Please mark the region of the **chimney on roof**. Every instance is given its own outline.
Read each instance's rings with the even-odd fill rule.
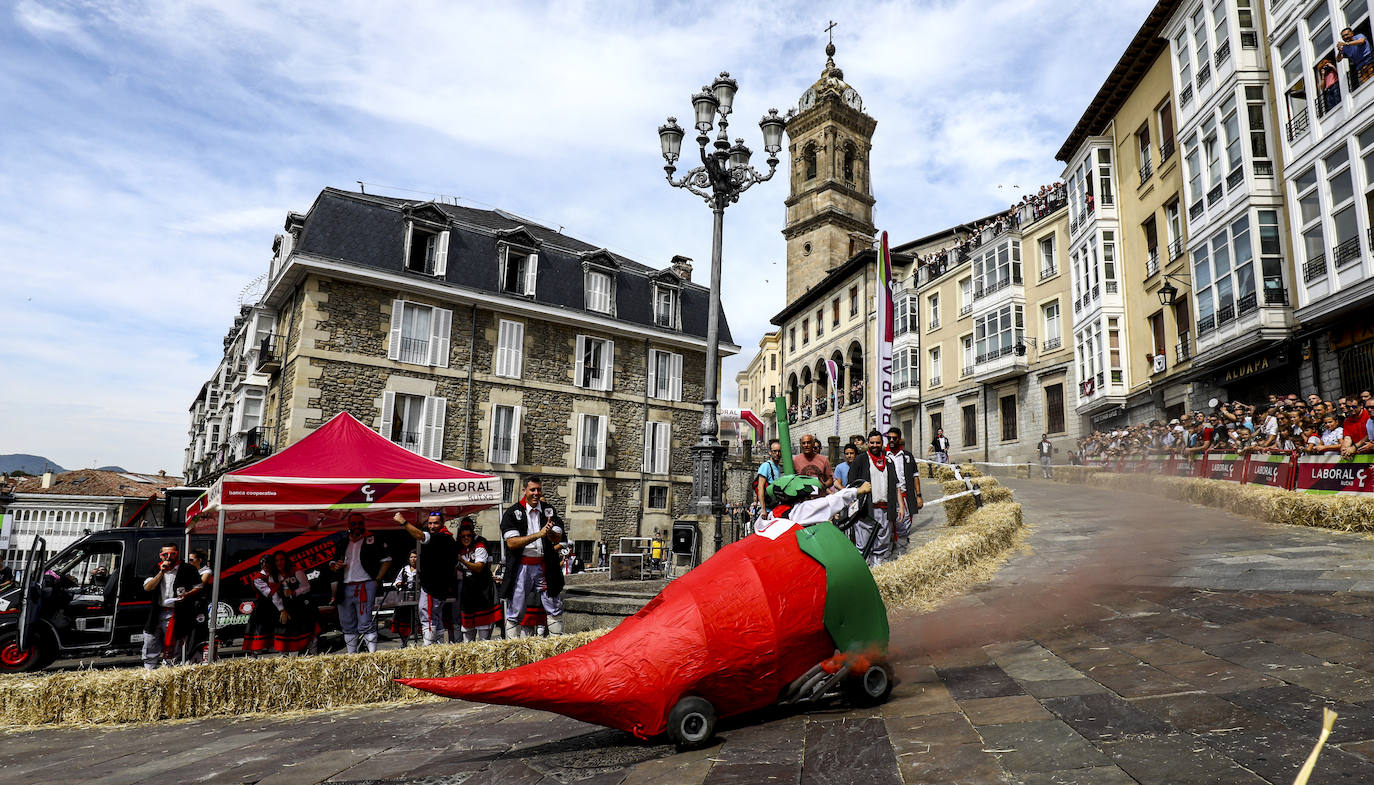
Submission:
[[[160,478],[166,478],[167,474],[165,470],[159,470],[158,474]]]
[[[692,261],[690,258],[680,255],[676,255],[671,259],[669,268],[677,277],[686,282],[690,282],[693,268]]]
[[[45,471],[42,476],[42,480],[41,487],[44,489],[48,489],[52,487],[54,479],[54,473],[50,471]]]

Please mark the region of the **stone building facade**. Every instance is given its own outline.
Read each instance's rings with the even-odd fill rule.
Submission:
[[[190,482],[205,485],[227,469],[292,444],[344,409],[399,444],[431,458],[502,477],[505,503],[515,502],[523,475],[541,475],[546,497],[562,511],[580,553],[590,559],[595,541],[670,530],[674,519],[688,513],[691,484],[690,445],[696,441],[704,391],[707,289],[692,282],[690,260],[678,256],[660,271],[506,213],[325,189],[308,212],[288,220],[286,235],[279,237],[266,294],[225,342],[230,354],[245,346],[244,374],[211,381],[193,405],[192,447],[187,451]],[[197,442],[210,439],[194,413],[215,385],[241,388],[261,382],[264,394],[255,418],[235,411],[215,415],[225,426],[214,437],[228,445],[228,461],[196,462]],[[253,451],[241,454],[232,447],[247,422],[258,430]],[[499,510],[477,516],[486,537],[495,538]],[[738,352],[722,323],[721,355]],[[258,331],[258,315],[265,314],[271,329]],[[219,397],[237,405],[232,389]]]

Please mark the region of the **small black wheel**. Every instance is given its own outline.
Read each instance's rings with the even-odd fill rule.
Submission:
[[[668,736],[680,750],[698,749],[706,745],[713,734],[716,721],[716,711],[710,702],[697,696],[688,696],[680,699],[669,713],[667,727]]]
[[[850,701],[859,706],[875,706],[886,702],[892,691],[895,681],[891,668],[885,664],[873,664],[863,673],[852,677],[847,681],[846,686]]]

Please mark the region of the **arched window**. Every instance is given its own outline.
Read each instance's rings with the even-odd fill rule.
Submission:
[[[856,152],[854,144],[850,143],[845,146],[843,160],[843,175],[845,180],[849,182],[853,182],[855,178],[854,173],[854,164]]]
[[[817,159],[817,146],[813,143],[808,143],[805,147],[803,153],[806,180],[814,179],[817,175],[818,170]]]

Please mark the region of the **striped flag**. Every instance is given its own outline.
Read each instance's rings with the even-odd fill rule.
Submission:
[[[843,399],[843,391],[838,389],[838,364],[828,358],[825,362],[830,382],[830,393],[834,424],[834,435],[839,437],[840,421],[840,410]]]
[[[875,428],[884,434],[892,424],[892,354],[894,311],[894,303],[892,287],[892,269],[887,231],[881,233],[879,248],[877,290],[875,294],[875,329],[876,361],[874,365],[877,380],[874,386]]]

